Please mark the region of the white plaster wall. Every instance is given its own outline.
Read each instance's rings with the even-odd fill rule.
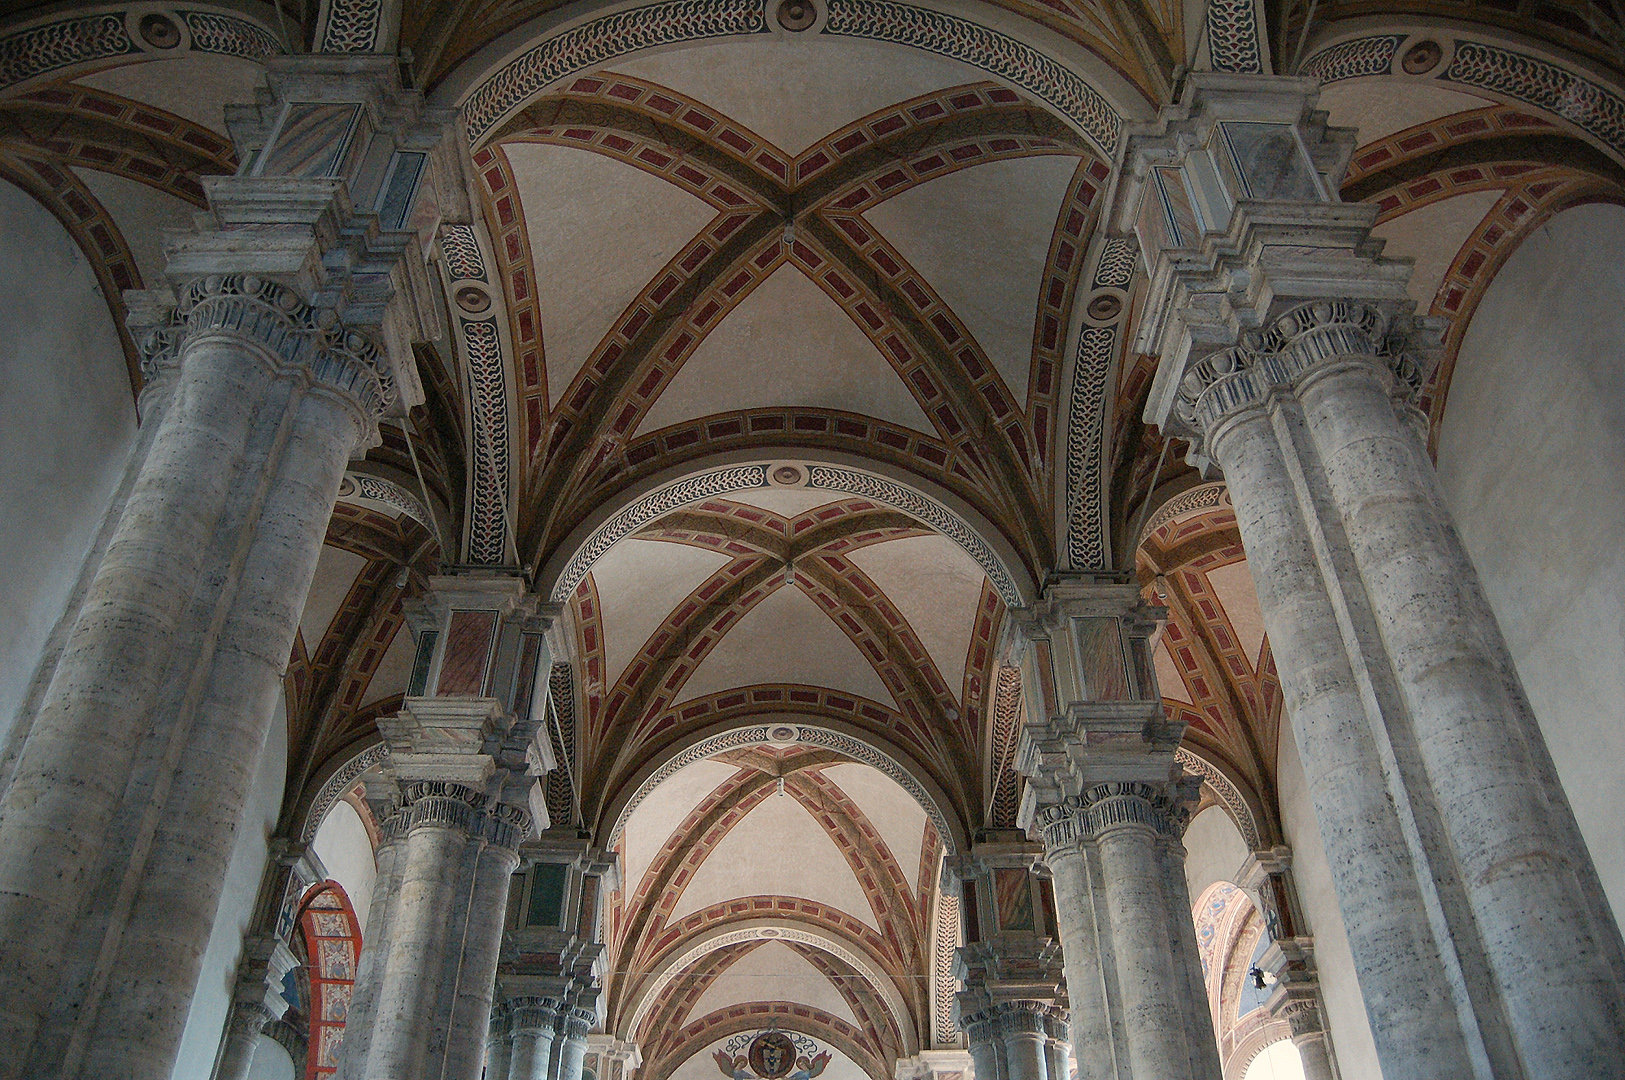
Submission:
[[[135,412],[125,361],[113,321],[94,276],[79,249],[53,217],[19,189],[0,182],[0,292],[8,299],[0,308],[0,552],[0,598],[0,748],[5,745],[47,639],[62,614],[122,473],[135,433]]]
[[[1484,298],[1460,349],[1440,433],[1438,460],[1440,480],[1461,536],[1479,572],[1614,910],[1625,913],[1625,821],[1617,764],[1625,754],[1625,604],[1625,412],[1625,265],[1625,208],[1596,204],[1567,211],[1534,233],[1504,266]]]
[[[285,782],[287,753],[287,725],[285,704],[280,700],[246,806],[233,854],[227,870],[222,897],[206,951],[171,1080],[210,1080],[226,1018],[244,934],[250,924],[267,857],[267,840],[277,821]]]
[[[284,1048],[268,1036],[260,1035],[248,1074],[247,1080],[295,1080],[303,1075],[303,1063],[296,1064]]]
[[[1381,1080],[1382,1076],[1347,937],[1308,788],[1290,724],[1283,724],[1278,752],[1278,794],[1284,835],[1293,852],[1292,870],[1312,937],[1333,1046],[1342,1080]]]
[[[360,816],[350,804],[341,800],[335,802],[320,826],[312,842],[313,849],[325,868],[330,879],[338,882],[350,900],[365,942],[368,917],[376,873],[373,848]]]
[[[1189,894],[1193,899],[1200,896],[1204,890],[1217,881],[1236,882],[1237,872],[1250,853],[1241,834],[1223,807],[1215,805],[1205,809],[1191,820],[1183,839],[1187,854],[1185,865]]]

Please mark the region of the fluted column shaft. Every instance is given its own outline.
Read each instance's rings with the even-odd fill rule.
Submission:
[[[375,354],[364,339],[336,340],[290,292],[256,278],[224,277],[197,283],[187,292],[175,390],[76,621],[0,807],[0,1077],[115,1075],[165,1080],[172,1066],[247,794],[264,745],[281,677],[346,460],[367,439],[384,391]]]
[[[1389,1080],[1474,1076],[1546,1078],[1625,1076],[1625,979],[1619,937],[1493,616],[1446,512],[1393,362],[1376,354],[1377,313],[1353,302],[1306,305],[1283,316],[1263,342],[1277,351],[1225,360],[1233,370],[1197,397],[1194,411],[1227,478],[1316,810],[1380,1057]]]

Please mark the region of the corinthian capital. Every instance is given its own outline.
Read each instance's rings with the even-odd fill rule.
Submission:
[[[369,335],[341,323],[331,309],[319,309],[305,302],[294,290],[276,281],[251,274],[218,274],[194,278],[181,290],[175,314],[184,330],[176,351],[182,358],[189,343],[221,336],[240,339],[279,368],[304,372],[311,380],[348,397],[373,421],[397,400],[393,373]],[[164,341],[160,330],[153,330],[160,344]]]
[[[1286,310],[1261,330],[1244,332],[1238,345],[1209,354],[1186,368],[1174,398],[1173,415],[1180,425],[1206,438],[1221,420],[1265,399],[1270,394],[1293,386],[1307,375],[1335,363],[1365,363],[1386,374],[1396,397],[1412,402],[1420,392],[1438,352],[1442,326],[1436,321],[1388,311],[1385,305],[1358,300],[1316,300]]]

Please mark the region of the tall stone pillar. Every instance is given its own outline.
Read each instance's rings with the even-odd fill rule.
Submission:
[[[1193,460],[1222,469],[1230,488],[1386,1078],[1625,1077],[1625,949],[1497,626],[1440,496],[1415,406],[1438,328],[1413,317],[1405,289],[1409,263],[1382,259],[1370,232],[1377,208],[1338,203],[1336,192],[1353,133],[1328,130],[1311,81],[1216,75],[1192,77],[1182,102],[1126,142],[1127,167],[1114,212],[1117,229],[1137,227],[1153,273],[1151,312],[1136,347],[1162,356],[1146,417],[1169,433],[1193,439]]]
[[[421,1075],[450,1080],[478,1080],[486,1065],[493,997],[511,881],[524,837],[530,831],[538,777],[554,765],[541,728],[551,625],[518,577],[496,571],[433,579],[418,633],[419,668],[413,681],[435,693],[407,698],[400,714],[379,721],[390,752],[382,767],[398,787],[397,811],[385,821],[373,910],[383,915],[368,947],[375,953],[360,969],[338,1074],[346,1080],[390,1080]],[[510,1053],[507,1071],[520,1076],[518,1055]]]
[[[1066,991],[1048,881],[1035,871],[1040,852],[1017,831],[985,830],[968,853],[945,864],[944,884],[959,893],[965,943],[956,950],[955,965],[962,987],[955,999],[955,1018],[965,1033],[978,1080],[1051,1080],[1050,1032],[1065,1006]]]
[[[542,833],[521,850],[526,868],[514,878],[517,910],[510,912],[498,979],[498,993],[514,1007],[516,1016],[527,1009],[534,1022],[523,1031],[515,1021],[510,1080],[581,1080],[587,1055],[594,1053],[624,1065],[637,1056],[636,1047],[626,1043],[593,1051],[589,1034],[600,1023],[600,964],[603,954],[599,926],[605,877],[615,874],[615,855],[595,849],[574,829],[562,828]],[[533,1037],[535,1050],[525,1058],[522,1041]]]
[[[1221,1070],[1196,949],[1180,839],[1199,785],[1173,762],[1184,726],[1165,716],[1150,664],[1148,642],[1161,611],[1143,606],[1134,586],[1076,581],[1053,585],[1041,602],[1021,616],[1014,648],[1020,659],[1026,715],[1017,750],[1017,766],[1029,779],[1019,820],[1041,837],[1050,873],[1071,1004],[1071,1034],[1080,1080],[1122,1080],[1149,1076],[1164,1080],[1218,1080]]]
[[[22,748],[0,807],[0,1077],[168,1079],[184,1028],[252,778],[261,758],[292,643],[346,461],[375,441],[379,416],[420,400],[409,345],[427,336],[412,281],[428,281],[414,233],[405,226],[423,169],[391,166],[413,156],[420,166],[448,117],[425,114],[418,96],[401,91],[391,58],[324,66],[316,57],[273,61],[261,104],[232,117],[244,173],[207,180],[209,207],[191,234],[172,239],[167,275],[173,289],[136,303],[146,367],[172,370],[172,392]],[[344,118],[314,152],[284,109],[312,120]],[[354,208],[382,202],[386,177],[398,214],[388,221]]]
[[[508,1080],[547,1080],[553,1058],[553,1050],[561,1003],[554,999],[539,997],[520,997],[508,999],[510,1048]]]

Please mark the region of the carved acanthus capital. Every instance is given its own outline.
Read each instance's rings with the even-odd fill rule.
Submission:
[[[250,274],[216,274],[193,279],[179,292],[176,313],[185,326],[179,346],[182,357],[190,343],[218,335],[237,338],[251,345],[280,369],[302,371],[313,381],[345,395],[373,421],[395,402],[396,392],[391,370],[369,335],[341,324],[332,309],[312,307],[296,291],[273,279]],[[153,329],[155,344],[162,346],[166,330]]]
[[[517,864],[517,849],[531,830],[531,821],[527,810],[493,800],[483,793],[461,784],[438,780],[412,780],[402,784],[403,807],[389,825],[396,834],[406,834],[421,828],[440,828],[461,830],[494,846],[509,850]]]
[[[1270,394],[1293,386],[1309,374],[1337,362],[1365,362],[1386,373],[1396,397],[1410,402],[1420,393],[1438,353],[1441,331],[1439,321],[1394,313],[1384,305],[1356,300],[1317,300],[1288,309],[1262,330],[1245,332],[1238,345],[1212,353],[1185,368],[1173,405],[1174,415],[1182,426],[1207,438],[1221,420],[1265,399]]]
[[[1116,828],[1139,827],[1176,840],[1182,837],[1199,797],[1200,779],[1184,773],[1167,783],[1126,782],[1095,785],[1079,794],[1036,807],[1033,814],[1033,824],[1043,841],[1048,857],[1052,858],[1082,844],[1093,842]]]

